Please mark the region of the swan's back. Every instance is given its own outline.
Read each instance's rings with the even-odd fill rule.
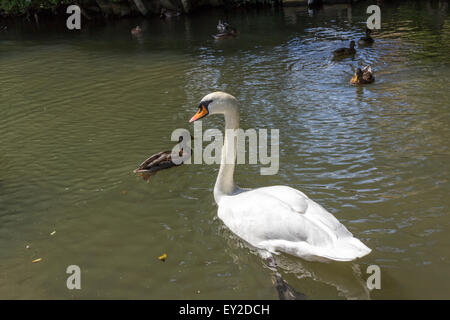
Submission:
[[[285,186],[271,186],[247,191],[234,195],[223,197],[219,203],[218,216],[233,232],[254,246],[275,253],[280,251],[310,260],[327,260],[350,261],[368,254],[371,250],[355,237],[329,212],[298,190]]]

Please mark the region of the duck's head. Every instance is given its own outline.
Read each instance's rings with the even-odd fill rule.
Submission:
[[[141,26],[137,26],[130,31],[135,34],[138,33],[139,33],[143,30],[139,27]]]
[[[362,68],[357,68],[355,72],[354,76],[351,81],[354,82],[360,81],[358,80],[361,79],[363,75],[363,73],[361,69]]]
[[[235,97],[227,93],[223,92],[214,92],[209,94],[202,98],[198,107],[197,113],[191,118],[189,122],[193,122],[200,119],[212,114],[224,114],[231,111],[238,111],[237,101]]]
[[[350,43],[350,47],[352,50],[355,46],[355,41],[352,40]]]

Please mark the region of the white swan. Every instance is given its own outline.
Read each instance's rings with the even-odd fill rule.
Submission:
[[[242,189],[236,186],[233,179],[236,155],[236,139],[234,133],[239,127],[239,110],[237,101],[232,95],[222,92],[215,92],[207,95],[201,100],[198,111],[190,120],[190,122],[200,119],[210,114],[224,114],[225,120],[225,135],[221,158],[221,165],[214,189],[214,197],[218,207],[218,216],[231,231],[255,247],[273,253],[284,252],[311,261],[325,261],[329,260],[344,261],[350,261],[364,256],[372,252],[369,248],[356,238],[330,213],[303,193],[288,186],[275,186],[252,189]],[[227,162],[227,157],[232,160]]]

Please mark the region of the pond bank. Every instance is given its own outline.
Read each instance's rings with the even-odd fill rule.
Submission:
[[[159,16],[163,18],[168,18],[183,14],[187,14],[202,8],[213,7],[223,7],[236,8],[241,7],[276,6],[284,5],[289,6],[303,6],[308,5],[308,0],[109,0],[81,0],[75,1],[67,0],[57,1],[53,0],[39,1],[4,0],[0,2],[0,17],[14,17],[21,16],[29,18],[33,16],[36,20],[39,15],[45,16],[52,15],[66,15],[66,9],[68,5],[75,4],[79,5],[85,18],[99,16],[109,18],[117,18],[135,16]],[[360,0],[314,0],[316,3],[327,4],[352,3],[358,2]]]

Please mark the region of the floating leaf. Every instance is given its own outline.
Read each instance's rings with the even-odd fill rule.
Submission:
[[[38,258],[34,260],[33,259],[32,263],[37,263],[42,261],[42,258]]]
[[[167,254],[164,253],[164,254],[158,257],[159,260],[165,262],[166,258],[167,258]]]
[[[50,235],[53,236],[56,232],[56,230],[55,230],[51,232]]]

